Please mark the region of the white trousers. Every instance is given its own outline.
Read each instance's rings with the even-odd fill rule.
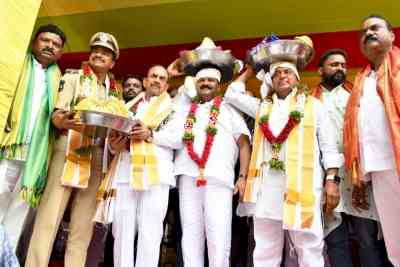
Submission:
[[[283,248],[284,246],[284,230],[282,225],[282,221],[264,218],[254,218],[254,228],[255,248],[253,256],[254,267],[278,267],[281,265]],[[311,233],[298,231],[289,231],[290,242],[293,246],[297,254],[298,262],[299,267],[324,267],[323,247],[324,245],[323,236],[318,237]]]
[[[157,267],[159,259],[160,245],[163,233],[163,223],[168,207],[169,185],[161,185],[145,191],[136,191],[131,188],[128,183],[121,183],[117,185],[116,205],[112,231],[115,239],[114,244],[114,266],[119,267]],[[134,245],[136,233],[138,233],[137,248],[136,265],[134,258]]]
[[[0,221],[4,226],[10,240],[11,245],[15,251],[20,237],[22,233],[30,208],[28,204],[24,201],[22,199],[20,195],[21,187],[21,174],[25,163],[21,161],[4,159],[0,161]]]
[[[388,258],[395,267],[400,267],[400,229],[399,225],[400,219],[400,179],[395,170],[371,172],[372,186],[376,205],[381,224],[387,252],[388,254]]]
[[[232,189],[226,186],[211,183],[210,178],[206,186],[198,187],[196,186],[194,177],[185,176],[181,176],[179,183],[179,199],[182,230],[182,247],[184,267],[204,267],[204,262],[205,240],[207,240],[209,267],[229,267],[229,260],[231,244],[232,199]]]

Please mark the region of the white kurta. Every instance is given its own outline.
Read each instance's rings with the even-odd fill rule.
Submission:
[[[367,210],[357,210],[352,205],[352,196],[353,188],[352,181],[346,177],[344,166],[339,169],[338,175],[342,178],[340,185],[340,201],[334,212],[334,218],[325,216],[324,233],[326,235],[330,233],[334,229],[341,224],[342,219],[340,213],[343,212],[350,215],[374,220],[378,220],[378,216],[373,195],[371,186],[368,187],[368,201],[371,207]],[[350,93],[340,85],[330,91],[323,88],[322,99],[324,105],[332,122],[334,128],[334,132],[337,133],[337,146],[342,157],[344,157],[343,152],[343,126],[344,118],[347,102],[350,96]]]
[[[158,265],[159,249],[163,233],[163,221],[167,212],[169,191],[170,187],[175,185],[175,178],[173,172],[173,150],[166,146],[161,146],[155,145],[155,151],[157,158],[157,165],[160,177],[160,185],[153,186],[149,189],[144,191],[138,191],[133,189],[129,186],[129,182],[131,169],[131,156],[128,150],[124,151],[121,155],[117,164],[115,176],[116,192],[115,211],[113,223],[113,234],[115,239],[114,246],[114,260],[115,266],[124,267],[155,267]],[[142,120],[149,106],[149,101],[141,101],[138,106],[135,118]],[[137,252],[136,262],[134,262],[134,246],[136,233],[138,233]],[[144,175],[148,175],[145,171]]]
[[[323,181],[324,168],[338,168],[344,163],[338,152],[336,142],[336,135],[332,128],[331,121],[326,119],[328,116],[321,102],[314,98],[314,110],[316,121],[315,152],[314,175],[313,179],[314,185],[314,193],[316,197],[316,203],[322,203]],[[269,169],[269,166],[264,165],[262,170],[263,174],[259,196],[256,205],[246,204],[250,210],[246,211],[258,218],[266,218],[278,220],[282,220],[283,212],[284,194],[286,190],[287,177],[284,172]],[[244,94],[245,87],[243,83],[239,82],[235,82],[230,85],[225,96],[227,101],[254,118],[257,111],[259,100]],[[288,119],[290,100],[293,94],[291,94],[283,100],[279,99],[274,103],[269,119],[271,130],[275,136],[282,130]],[[321,205],[317,204],[314,210],[315,214],[314,221],[310,230],[306,229],[301,229],[301,231],[310,231],[318,235],[322,233],[321,209]],[[264,160],[268,162],[271,155],[271,146],[267,143],[264,154]],[[286,142],[281,149],[280,158],[285,161]],[[240,208],[238,213],[243,214]],[[321,160],[318,155],[322,155]]]
[[[327,118],[327,114],[321,102],[313,98],[314,103],[313,108],[316,122],[314,142],[315,152],[313,186],[316,204],[314,208],[314,219],[310,229],[301,229],[299,222],[289,230],[289,235],[298,255],[298,263],[300,267],[324,267],[323,252],[323,237],[322,216],[323,168],[338,168],[344,163],[338,152],[335,137],[331,123]],[[259,193],[255,204],[245,203],[239,204],[238,211],[239,215],[253,215],[256,245],[253,257],[255,267],[267,266],[276,267],[280,266],[282,260],[283,238],[283,229],[287,227],[282,223],[284,202],[284,196],[287,186],[287,178],[284,172],[270,169],[268,165],[262,165],[262,174]],[[246,95],[244,82],[234,82],[229,87],[225,95],[227,101],[242,111],[254,118],[260,105],[260,100]],[[288,119],[290,102],[293,93],[283,100],[274,98],[274,103],[269,117],[270,127],[273,134],[277,135],[282,130]],[[267,162],[271,159],[271,146],[267,141],[264,147],[263,160]],[[283,144],[279,157],[285,162],[286,154],[286,144]],[[297,206],[296,214],[300,216],[300,210]]]
[[[400,218],[400,179],[396,169],[392,140],[390,134],[386,113],[382,101],[377,92],[377,81],[376,74],[373,70],[365,80],[363,87],[363,94],[360,100],[360,108],[358,116],[360,156],[360,162],[363,173],[365,174],[363,178],[366,181],[372,181],[373,192],[379,217],[381,224],[389,259],[394,266],[400,267],[400,231],[398,225]]]
[[[176,183],[175,178],[173,171],[173,149],[166,144],[164,146],[155,144],[155,152],[157,156],[157,163],[158,169],[160,176],[160,183],[166,185],[175,186]],[[117,183],[128,183],[130,175],[131,169],[131,156],[129,151],[126,150],[121,153],[118,164],[116,168],[116,177]],[[149,101],[144,100],[138,104],[136,115],[133,117],[142,121],[146,111],[149,106]],[[146,171],[144,175],[147,175]],[[167,127],[167,125],[164,126]]]
[[[9,236],[11,245],[15,249],[23,229],[25,221],[28,215],[29,209],[29,205],[21,199],[20,195],[22,174],[25,163],[26,155],[22,155],[22,158],[17,158],[13,160],[8,160],[6,152],[4,155],[4,159],[0,160],[0,222],[4,224],[6,231]],[[46,89],[46,75],[45,70],[37,60],[33,57],[33,65],[34,83],[32,93],[32,100],[30,122],[27,141],[23,146],[29,147],[30,140],[33,132],[34,127],[40,107],[42,96]],[[29,151],[26,147],[23,151]]]
[[[183,235],[182,240],[183,257],[185,266],[198,267],[204,267],[204,244],[207,239],[209,263],[210,267],[228,267],[229,263],[231,232],[232,198],[234,175],[234,168],[238,158],[239,150],[237,143],[238,139],[241,135],[251,135],[241,115],[233,108],[223,101],[220,107],[220,111],[216,126],[218,130],[205,169],[205,175],[207,179],[207,186],[197,187],[194,182],[199,175],[199,169],[197,165],[189,156],[186,149],[182,142],[182,138],[184,131],[184,123],[189,110],[190,104],[185,95],[179,95],[176,103],[185,103],[175,115],[174,124],[169,125],[165,130],[154,134],[153,141],[159,145],[172,145],[177,151],[175,161],[175,174],[180,176],[179,185],[181,219]],[[206,129],[207,128],[212,101],[199,105],[196,114],[196,122],[193,128],[194,140],[194,151],[200,155],[203,151],[206,138]]]
[[[238,158],[239,152],[237,141],[242,134],[250,137],[250,133],[244,120],[236,110],[222,101],[216,127],[218,131],[211,149],[210,155],[206,165],[204,173],[206,177],[211,177],[226,186],[233,188],[234,178],[234,170],[236,162]],[[209,102],[204,104],[200,104],[196,113],[196,122],[193,128],[193,132],[195,136],[194,145],[194,150],[199,156],[203,152],[206,138],[206,132],[205,130],[208,125],[210,110],[213,102]],[[175,174],[195,177],[199,176],[199,169],[197,165],[189,156],[186,147],[177,151],[175,161]]]

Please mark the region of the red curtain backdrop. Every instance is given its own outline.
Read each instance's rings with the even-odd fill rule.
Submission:
[[[192,49],[199,45],[198,43],[158,46],[139,48],[134,48],[122,49],[119,57],[113,72],[119,80],[128,74],[139,74],[144,75],[149,67],[154,64],[161,64],[166,66],[178,57],[179,51]],[[327,50],[333,48],[340,48],[345,50],[348,54],[348,68],[359,68],[365,65],[367,62],[361,53],[359,47],[359,31],[347,31],[345,32],[322,33],[308,34],[313,41],[316,52],[314,59],[307,69],[309,71],[313,71],[317,69],[318,64],[318,60],[322,53]],[[244,59],[248,49],[256,45],[262,38],[254,38],[250,39],[242,39],[222,41],[215,42],[224,49],[230,49],[237,58]],[[68,53],[64,54],[60,61],[60,65],[63,71],[67,68],[79,68],[82,61],[88,60],[88,52],[81,52],[79,53]],[[394,28],[395,36],[400,36],[400,28]],[[400,41],[396,38],[395,43],[400,46]],[[291,38],[294,36],[284,36],[280,38]]]

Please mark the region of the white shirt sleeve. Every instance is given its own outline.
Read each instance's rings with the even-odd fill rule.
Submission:
[[[224,98],[225,101],[251,117],[254,118],[256,117],[256,114],[259,107],[260,101],[258,98],[250,96],[245,93],[245,84],[242,82],[232,82],[228,87],[226,92]]]
[[[237,142],[241,135],[246,135],[250,138],[248,139],[251,140],[251,135],[246,123],[243,117],[235,108],[231,107],[229,107],[229,109],[232,115],[231,120],[232,124],[233,134],[235,141],[236,139]]]
[[[317,116],[317,135],[319,147],[322,155],[322,162],[325,169],[334,168],[340,168],[344,162],[343,155],[339,153],[337,143],[337,132],[335,132],[331,121],[322,103],[318,100],[314,99],[315,103],[315,108]]]
[[[180,112],[177,111],[172,114],[172,116],[170,120],[161,130],[153,132],[153,143],[157,145],[173,149],[179,149],[183,147],[182,139],[184,132],[184,115]]]

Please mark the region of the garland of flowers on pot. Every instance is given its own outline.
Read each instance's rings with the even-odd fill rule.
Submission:
[[[264,136],[271,145],[272,147],[272,156],[270,161],[268,162],[271,169],[280,170],[282,171],[286,169],[284,163],[279,157],[280,151],[284,142],[287,140],[289,135],[294,128],[301,122],[301,118],[303,117],[303,113],[297,110],[294,110],[289,113],[289,118],[281,132],[276,137],[272,132],[270,128],[269,122],[270,110],[269,114],[263,115],[259,120],[259,125],[262,132]]]
[[[196,180],[196,184],[198,187],[207,185],[206,177],[204,176],[204,172],[206,164],[207,163],[217,130],[216,125],[218,117],[220,110],[220,106],[222,102],[222,96],[218,96],[214,98],[210,112],[208,125],[206,129],[206,139],[204,148],[201,157],[194,151],[194,145],[193,147],[195,137],[192,131],[194,125],[196,121],[196,113],[198,106],[199,102],[200,102],[198,98],[194,99],[191,104],[190,110],[185,123],[184,127],[185,131],[183,137],[183,142],[185,143],[189,157],[199,166],[200,176]]]

